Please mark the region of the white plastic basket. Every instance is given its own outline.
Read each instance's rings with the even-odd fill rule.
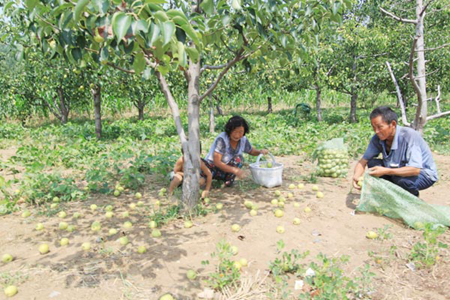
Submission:
[[[272,159],[272,168],[267,168],[267,162],[264,162],[264,166],[260,161],[263,154],[259,155],[255,163],[250,164],[250,168],[253,178],[256,183],[269,188],[282,185],[282,178],[283,164],[275,162],[275,158],[270,152],[269,154]]]

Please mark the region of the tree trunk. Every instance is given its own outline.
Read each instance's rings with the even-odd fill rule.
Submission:
[[[323,121],[322,120],[321,102],[321,89],[318,83],[316,82],[314,86],[314,87],[316,91],[316,103],[317,117],[319,122]]]
[[[354,123],[358,122],[356,114],[358,94],[355,87],[353,86],[352,85],[351,92],[351,101],[350,118],[350,122],[353,123]]]
[[[272,101],[271,97],[269,97],[267,98],[268,102],[268,108],[267,112],[270,113],[272,113]]]
[[[95,85],[95,87],[91,89],[91,93],[93,97],[94,107],[95,127],[95,131],[97,139],[101,139],[102,132],[101,113],[101,88],[99,85]]]
[[[218,97],[214,95],[215,96],[213,96],[216,101],[216,105],[217,113],[221,116],[223,116],[223,114],[224,116],[223,111],[220,106],[220,102],[221,102]]]
[[[425,11],[423,16],[419,16],[423,9],[423,0],[416,0],[416,16],[418,22],[416,26],[416,36],[418,39],[416,44],[417,62],[417,79],[412,80],[417,80],[419,88],[418,94],[418,106],[416,112],[415,119],[413,125],[414,129],[422,133],[425,125],[427,121],[427,102],[426,79],[425,61],[424,40],[424,23]]]
[[[61,119],[62,124],[66,124],[68,120],[69,110],[69,105],[67,104],[66,103],[63,91],[64,90],[60,87],[57,88],[57,89],[59,100],[59,107]]]
[[[210,133],[214,133],[215,131],[215,122],[214,111],[214,107],[211,93],[209,96],[210,111],[209,116],[209,131]]]
[[[138,110],[138,119],[140,120],[144,120],[144,110],[146,102],[141,100],[140,99],[137,106]]]
[[[200,62],[195,63],[190,60],[187,78],[188,82],[188,140],[187,144],[183,145],[184,155],[184,174],[182,200],[183,209],[190,211],[196,206],[199,199],[200,160],[200,144],[199,115],[200,109],[199,90]]]

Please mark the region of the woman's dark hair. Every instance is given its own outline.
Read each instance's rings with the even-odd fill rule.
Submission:
[[[225,126],[225,131],[228,136],[230,136],[231,132],[235,129],[242,126],[244,129],[244,136],[249,132],[249,128],[248,124],[245,119],[239,116],[232,116],[228,121]]]
[[[387,123],[387,124],[391,124],[395,119],[396,123],[398,123],[398,117],[397,115],[390,107],[386,106],[381,106],[376,108],[371,112],[370,116],[370,120],[371,120],[379,116],[381,116],[383,121]]]

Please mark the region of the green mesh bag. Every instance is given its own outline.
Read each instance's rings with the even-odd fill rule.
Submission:
[[[335,178],[340,177],[346,177],[349,168],[348,151],[346,146],[344,143],[343,138],[335,138],[321,144],[316,150],[313,157],[318,159],[317,175],[323,177],[331,177]]]
[[[366,173],[364,177],[360,201],[356,209],[358,211],[372,213],[376,213],[390,218],[403,220],[408,225],[416,229],[423,229],[425,223],[438,224],[450,226],[450,207],[446,206],[428,204],[417,197],[411,194],[402,188],[386,180],[371,176]]]

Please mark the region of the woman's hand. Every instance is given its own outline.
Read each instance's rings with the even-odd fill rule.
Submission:
[[[245,177],[243,170],[242,170],[239,168],[235,167],[233,171],[233,174],[235,174],[237,178],[238,177],[240,179],[241,179]]]

